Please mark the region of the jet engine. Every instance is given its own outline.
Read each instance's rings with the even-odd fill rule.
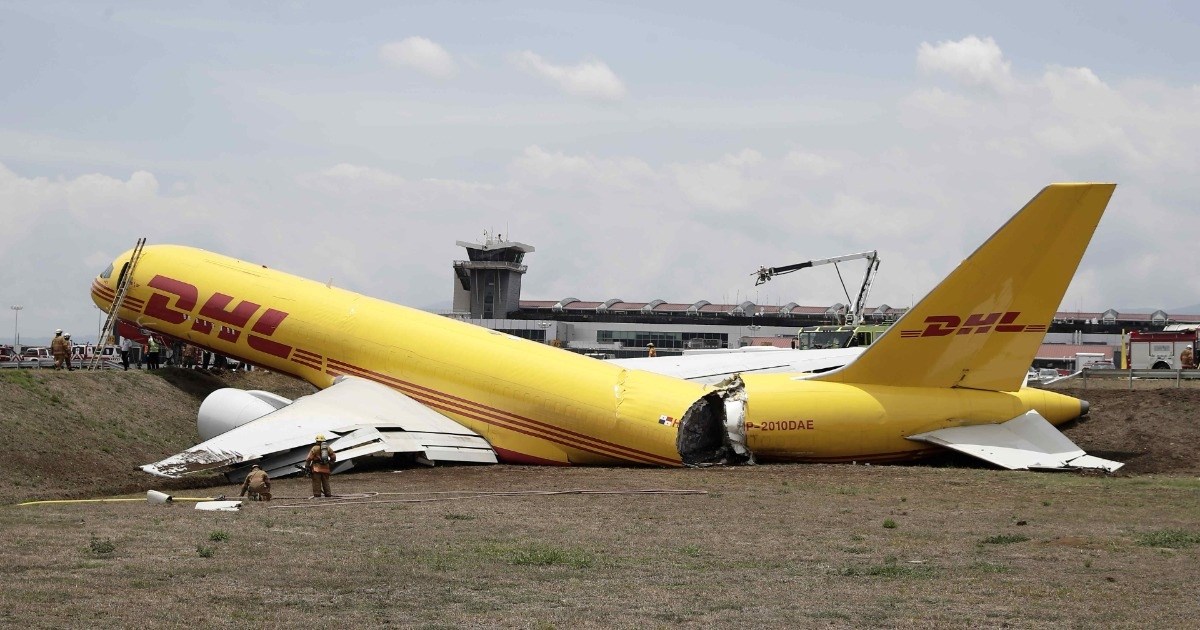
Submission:
[[[197,418],[197,428],[201,440],[207,440],[273,412],[291,403],[292,401],[272,393],[259,390],[244,390],[233,388],[222,388],[213,392],[206,397],[200,406]]]

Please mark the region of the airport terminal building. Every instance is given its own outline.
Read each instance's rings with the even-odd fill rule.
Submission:
[[[848,308],[845,304],[819,305],[760,305],[747,301],[736,304],[720,304],[701,299],[691,303],[671,303],[658,299],[640,302],[606,299],[566,297],[556,300],[522,300],[521,279],[528,269],[523,258],[536,250],[531,245],[489,237],[480,243],[457,241],[467,251],[467,259],[454,262],[453,308],[444,315],[524,338],[606,358],[646,357],[648,344],[654,343],[659,355],[678,354],[686,350],[735,348],[752,345],[791,346],[801,328],[845,324]],[[1036,361],[1048,367],[1074,358],[1077,352],[1101,353],[1110,362],[1119,357],[1122,333],[1134,330],[1158,331],[1172,324],[1200,321],[1200,315],[1170,314],[1160,309],[1152,313],[1121,313],[1112,308],[1103,312],[1057,312]],[[890,325],[906,311],[883,304],[865,310],[864,324]]]

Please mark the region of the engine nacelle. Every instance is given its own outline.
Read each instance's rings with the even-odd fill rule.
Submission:
[[[205,441],[273,412],[291,403],[292,401],[272,393],[259,390],[244,390],[233,388],[222,388],[213,392],[206,397],[200,406],[197,418],[197,427],[200,438]]]

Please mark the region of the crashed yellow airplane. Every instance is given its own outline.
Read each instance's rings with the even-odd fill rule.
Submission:
[[[1113,471],[1122,464],[1088,456],[1053,427],[1087,413],[1086,401],[1023,386],[1023,379],[1116,185],[1073,183],[1049,185],[867,350],[842,368],[818,374],[741,374],[712,386],[601,361],[198,249],[166,245],[146,246],[131,267],[132,250],[122,255],[91,285],[94,303],[109,310],[123,275],[131,275],[117,317],[143,328],[308,381],[322,390],[293,402],[267,393],[219,390],[203,403],[198,418],[203,443],[142,469],[170,477],[201,471],[221,471],[236,479],[257,462],[275,476],[295,472],[315,434],[328,435],[343,470],[359,455],[406,452],[429,461],[505,462],[535,464],[694,466],[772,461],[819,462],[884,462],[914,459],[951,447],[1009,468],[1099,468]]]

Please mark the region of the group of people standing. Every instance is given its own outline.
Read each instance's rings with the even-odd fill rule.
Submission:
[[[118,345],[120,351],[122,365],[125,370],[130,369],[131,362],[140,370],[145,363],[146,368],[152,370],[159,369],[165,365],[176,365],[189,369],[226,369],[230,365],[225,357],[193,345],[180,342],[171,345],[151,333],[142,343],[128,337],[122,337]]]
[[[130,366],[131,357],[135,359],[137,368],[141,369],[144,360],[147,368],[153,370],[162,368],[163,352],[164,348],[162,342],[152,335],[148,335],[145,341],[140,343],[128,337],[122,337],[118,345],[121,356],[122,366],[127,371]],[[132,357],[135,343],[140,351],[136,357]],[[168,363],[171,357],[167,356]]]

